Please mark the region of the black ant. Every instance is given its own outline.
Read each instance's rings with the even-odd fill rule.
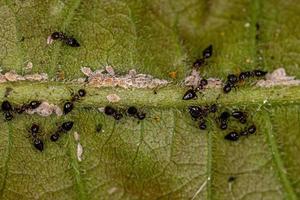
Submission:
[[[247,128],[243,131],[240,132],[240,135],[243,136],[248,136],[250,134],[254,134],[256,131],[256,126],[255,125],[251,125],[251,126]]]
[[[6,100],[2,102],[1,107],[1,108],[4,113],[4,117],[6,121],[9,121],[13,119],[13,113],[12,115],[13,108],[9,101]]]
[[[203,112],[201,107],[197,106],[189,106],[188,109],[191,116],[196,119],[200,117],[201,115],[202,117]]]
[[[241,72],[239,76],[239,80],[242,81],[246,79],[251,77],[252,75],[250,71],[244,71],[246,72]]]
[[[193,62],[193,67],[195,68],[199,68],[203,65],[205,64],[205,59],[201,58],[197,59]]]
[[[234,132],[231,132],[226,135],[225,135],[224,139],[231,141],[237,141],[239,138],[239,134],[237,132],[233,131]]]
[[[80,100],[80,98],[86,96],[86,91],[83,89],[79,89],[81,90],[78,90],[77,94],[72,93],[71,96],[71,97],[70,101],[68,101],[65,103],[63,108],[64,114],[66,114],[72,111],[74,107],[74,104],[75,102]]]
[[[213,47],[214,46],[210,45],[204,49],[202,53],[203,58],[206,59],[210,58],[212,55],[213,51]]]
[[[50,136],[50,140],[54,142],[58,140],[60,136],[60,133],[65,132],[65,133],[71,130],[73,126],[74,122],[72,121],[66,121],[68,122],[64,122],[61,126],[59,126],[55,133]]]
[[[67,114],[72,111],[74,107],[73,103],[68,101],[68,102],[65,103],[63,109],[64,114]]]
[[[197,98],[197,95],[195,91],[196,90],[190,89],[184,94],[183,99],[184,100],[188,100],[192,99]]]
[[[229,74],[227,77],[227,81],[223,88],[223,92],[225,93],[229,93],[230,92],[232,88],[234,88],[237,82],[238,82],[238,78],[237,76],[233,74]]]
[[[86,95],[86,90],[82,89],[79,89],[77,93],[78,94],[74,94],[72,91],[71,98],[71,102],[74,102],[80,100],[81,97],[85,97]]]
[[[233,112],[232,113],[232,117],[233,117],[239,120],[240,123],[245,124],[247,121],[247,116],[245,112],[239,111],[235,111]]]
[[[32,125],[29,132],[30,132],[33,140],[33,143],[34,147],[40,151],[43,151],[44,147],[44,144],[42,140],[38,138],[39,129],[40,129],[39,125],[35,124],[32,124]]]
[[[106,115],[113,116],[115,120],[120,120],[123,116],[122,114],[115,109],[109,106],[107,106],[104,108],[104,112]]]
[[[220,117],[219,118],[220,124],[220,128],[223,130],[227,129],[227,123],[228,119],[230,116],[230,114],[229,113],[225,111],[226,112],[221,113]]]
[[[79,47],[80,45],[76,39],[75,38],[66,36],[63,32],[53,32],[51,35],[51,39],[54,40],[58,40],[62,41],[69,46],[74,47]]]
[[[143,112],[138,112],[137,108],[136,108],[133,106],[132,106],[128,108],[127,111],[128,115],[133,116],[139,119],[139,120],[143,120],[146,116],[147,115]]]
[[[201,118],[199,123],[199,127],[201,130],[205,130],[207,128],[206,121],[202,118]]]
[[[19,114],[23,113],[25,110],[30,109],[34,109],[38,108],[41,104],[42,102],[40,101],[35,100],[31,101],[31,102],[27,104],[23,104],[22,106],[15,109],[15,111]]]
[[[137,108],[136,108],[132,106],[127,109],[127,113],[132,116],[136,115],[138,112]]]
[[[193,63],[193,67],[198,69],[199,68],[203,65],[206,64],[206,59],[207,59],[211,57],[213,52],[213,47],[214,46],[210,45],[209,46],[205,48],[202,52],[202,58],[197,58]]]

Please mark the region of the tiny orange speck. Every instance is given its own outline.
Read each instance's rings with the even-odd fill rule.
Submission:
[[[173,79],[176,79],[177,77],[177,71],[171,71],[173,72],[169,72],[169,76]]]

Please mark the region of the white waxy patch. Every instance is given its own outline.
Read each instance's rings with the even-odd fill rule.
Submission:
[[[114,75],[115,73],[112,68],[113,67],[109,66],[104,70],[97,70],[93,72],[92,72],[90,68],[86,67],[81,68],[81,71],[87,76],[88,84],[89,85],[93,87],[114,87],[118,86],[126,89],[131,88],[155,88],[160,86],[164,86],[171,82],[168,81],[155,78],[150,75],[144,74],[137,74],[135,70],[130,70],[128,74],[121,76]],[[107,72],[109,73],[104,73]]]
[[[100,107],[99,109],[98,107],[98,111],[102,113],[104,113],[105,108],[104,107]]]
[[[244,27],[249,28],[250,27],[250,23],[248,22],[244,24]]]
[[[81,144],[79,143],[77,143],[77,158],[80,163],[82,160],[83,149]]]
[[[42,73],[40,74],[36,73],[34,74],[26,75],[23,77],[27,80],[32,81],[41,81],[48,80],[48,75],[46,73]]]
[[[74,133],[74,137],[75,141],[77,141],[78,142],[80,138],[79,134],[77,134],[79,133],[75,131]]]
[[[87,76],[91,76],[93,73],[91,69],[87,67],[82,67],[81,70],[82,73]]]
[[[186,86],[190,86],[195,88],[198,87],[202,78],[197,70],[193,69],[190,75],[186,77],[184,82]],[[208,83],[205,87],[206,88],[221,88],[223,83],[222,82],[220,79],[214,78],[209,78],[207,79]]]
[[[186,77],[184,82],[186,86],[198,87],[197,86],[199,85],[201,78],[201,77],[198,71],[194,69],[193,69],[190,75]]]
[[[59,116],[61,116],[63,112],[62,111],[58,106],[53,104],[49,104],[49,103],[45,101],[43,102],[42,102],[40,106],[35,109],[28,109],[27,108],[26,113],[31,114],[37,114],[44,117],[50,116],[53,112],[54,113]]]
[[[32,70],[33,66],[33,63],[32,62],[28,62],[25,68],[24,69],[28,71]]]
[[[52,38],[50,34],[47,38],[47,43],[48,45],[52,44],[54,40]]]
[[[112,195],[113,193],[117,192],[118,188],[117,187],[113,187],[108,190],[108,194]]]
[[[48,75],[45,73],[37,74],[39,73],[32,74],[28,74],[24,76],[17,74],[13,69],[12,71],[6,72],[5,74],[1,74],[0,72],[0,83],[8,82],[12,82],[28,80],[29,81],[43,81],[48,80]]]
[[[13,70],[11,71],[4,74],[4,75],[8,82],[9,81],[13,82],[21,80],[25,80],[25,78],[23,76],[19,75]]]
[[[300,85],[300,80],[295,78],[294,76],[287,76],[287,75],[284,68],[279,68],[270,73],[268,73],[265,77],[266,80],[261,80],[256,83],[256,86],[263,87],[270,87],[282,85],[283,86]]]
[[[119,102],[121,98],[116,94],[110,94],[106,96],[107,100],[111,103],[114,103]]]
[[[106,66],[105,69],[109,75],[114,76],[115,74],[115,72],[112,66]]]
[[[7,80],[3,74],[0,74],[0,83],[8,82],[7,81]]]

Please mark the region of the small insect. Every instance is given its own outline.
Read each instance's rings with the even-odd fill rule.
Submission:
[[[104,109],[104,113],[107,115],[112,115],[116,113],[117,111],[113,108],[109,106],[106,106]]]
[[[220,129],[225,130],[226,130],[228,126],[227,123],[228,122],[221,122],[220,127]]]
[[[43,141],[42,140],[38,138],[34,138],[33,141],[33,143],[34,147],[40,151],[43,151],[44,147]]]
[[[203,112],[201,108],[202,107],[196,106],[190,106],[188,107],[190,115],[194,118],[200,118],[198,117],[202,116]]]
[[[13,119],[13,114],[9,111],[5,112],[4,113],[4,117],[6,121],[9,121]]]
[[[51,39],[56,40],[60,39],[61,40],[65,39],[65,37],[64,33],[60,32],[53,32],[51,35]]]
[[[11,111],[13,109],[12,106],[9,101],[5,100],[4,102],[3,100],[1,107],[3,112],[4,111]]]
[[[229,93],[230,92],[232,88],[232,84],[228,83],[226,83],[223,88],[223,92],[225,93]]]
[[[44,147],[43,141],[42,140],[38,138],[38,134],[40,129],[39,125],[35,124],[32,124],[30,129],[29,132],[31,133],[33,144],[34,147],[40,151],[43,151]]]
[[[138,112],[140,113],[137,113],[137,117],[139,120],[143,120],[146,116],[146,114],[142,112]]]
[[[123,116],[121,113],[117,112],[113,114],[114,119],[116,120],[120,120]]]
[[[86,91],[84,89],[80,89],[79,91],[78,89],[78,94],[81,98],[82,97],[86,96]]]
[[[238,133],[233,131],[233,132],[228,133],[224,138],[225,139],[231,141],[237,141],[239,138],[239,134]]]
[[[252,134],[256,132],[256,126],[255,125],[251,125],[248,129],[249,130],[247,130],[249,134]]]
[[[74,122],[72,121],[66,121],[68,122],[64,122],[61,126],[62,131],[66,132],[71,130],[73,126]]]
[[[102,129],[102,124],[97,124],[96,127],[96,132],[99,133],[100,133],[100,132]]]
[[[206,86],[208,83],[209,82],[205,79],[201,79],[200,82],[200,83],[202,86]]]
[[[252,76],[251,72],[249,71],[244,71],[246,72],[241,72],[239,76],[239,80],[242,81]]]
[[[63,109],[64,114],[67,114],[72,111],[74,107],[73,103],[68,101],[68,102],[65,103]]]
[[[266,75],[268,73],[266,71],[258,70],[254,70],[253,72],[254,76],[258,77],[262,77]]]
[[[67,46],[76,47],[80,47],[80,45],[76,39],[72,37],[68,38],[65,38],[64,40],[65,44],[69,45]]]
[[[127,109],[127,113],[130,115],[136,115],[138,111],[137,110],[135,107],[132,106]]]
[[[233,113],[232,111],[232,116],[240,121],[240,123],[245,124],[247,121],[247,116],[245,112],[239,111],[234,111]]]
[[[203,79],[200,80],[200,83],[197,89],[198,90],[200,90],[204,88],[204,85],[205,87],[208,83],[208,81],[207,80],[203,78]]]
[[[229,74],[227,77],[227,81],[232,84],[234,85],[235,84],[238,82],[238,77],[237,76],[233,74]]]
[[[193,67],[198,68],[199,68],[205,63],[205,59],[201,58],[197,59],[196,59],[193,64]]]
[[[225,111],[221,113],[220,118],[222,120],[227,120],[230,116],[230,114],[226,111]]]
[[[35,109],[40,106],[41,102],[39,101],[33,100],[35,101],[31,101],[28,105],[29,108],[31,109]]]
[[[214,46],[210,45],[208,47],[203,50],[202,54],[204,59],[210,58],[212,55],[213,51],[213,47]]]
[[[56,132],[50,136],[50,140],[54,142],[58,140],[60,136],[61,135],[57,132]]]
[[[218,109],[218,108],[217,104],[212,104],[209,109],[210,112],[212,113],[216,113]]]
[[[226,112],[222,112],[219,118],[220,122],[220,128],[223,130],[227,129],[228,125],[227,126],[227,121],[230,116],[230,114],[229,113],[225,111]]]
[[[74,47],[79,47],[80,45],[76,39],[75,38],[66,36],[63,32],[53,32],[50,37],[51,37],[52,40],[60,40],[62,41],[69,46]]]
[[[199,124],[199,128],[202,130],[205,130],[207,127],[206,122],[203,120],[201,120]]]
[[[244,130],[240,132],[239,135],[242,136],[247,136],[249,134],[248,131],[249,130]]]
[[[33,137],[36,137],[38,132],[39,132],[39,125],[35,124],[32,124],[31,128],[30,129],[31,133]]]
[[[195,91],[196,90],[190,89],[184,94],[183,99],[184,100],[188,100],[192,99],[197,98],[197,95]]]
[[[232,176],[230,176],[229,175],[228,182],[232,182],[236,180],[236,177]]]
[[[71,102],[74,102],[79,100],[80,99],[79,95],[75,94],[76,95],[72,95]]]

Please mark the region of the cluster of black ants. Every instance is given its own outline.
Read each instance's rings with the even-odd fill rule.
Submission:
[[[238,75],[232,74],[228,74],[226,83],[224,84],[223,91],[225,94],[230,92],[234,88],[235,88],[237,84],[242,82],[249,78],[254,77],[260,78],[264,77],[267,73],[266,71],[258,70],[254,70],[252,71],[248,71],[242,72]],[[188,108],[189,112],[193,119],[199,120],[199,128],[203,130],[207,128],[205,119],[209,113],[213,113],[217,112],[217,106],[218,105],[214,104],[210,106],[201,106],[203,107],[195,106],[189,106]],[[229,112],[225,111],[220,114],[217,120],[219,124],[220,130],[226,130],[228,126],[228,120],[231,116],[236,119],[238,119],[240,123],[245,124],[247,121],[247,114],[242,111],[234,111],[230,114]],[[224,138],[231,141],[237,141],[240,136],[247,136],[256,132],[256,125],[252,125],[239,132],[233,131],[227,134]],[[208,82],[204,77],[200,81],[198,86],[188,90],[183,96],[183,100],[189,100],[197,98],[197,92],[203,90],[208,83]],[[210,45],[202,51],[202,58],[197,59],[193,64],[193,68],[199,69],[202,65],[207,64],[207,60],[212,56],[213,50],[212,44]]]
[[[203,107],[197,106],[189,106],[188,109],[190,114],[193,119],[199,122],[199,128],[204,131],[207,127],[206,123],[206,119],[210,113],[216,113],[218,110],[218,106],[215,104],[213,104],[209,106],[201,106]],[[242,124],[248,123],[247,122],[247,115],[245,112],[236,110],[237,111],[233,111],[230,115],[230,113],[226,111],[222,112],[220,116],[217,119],[217,123],[219,124],[219,128],[222,130],[226,130],[228,127],[228,121],[230,117],[232,117],[236,119]],[[247,136],[256,132],[256,128],[255,125],[252,125],[239,132],[233,131],[227,134],[224,138],[227,140],[234,141],[238,140],[240,136]]]
[[[34,100],[27,104],[22,104],[24,105],[14,107],[9,101],[5,100],[1,103],[1,108],[4,115],[4,119],[7,121],[11,121],[14,117],[14,114],[21,114],[27,110],[32,110],[37,108],[41,105],[41,101]],[[33,146],[40,151],[43,151],[44,147],[44,142],[39,136],[40,131],[40,127],[37,123],[33,123],[28,131],[32,139]],[[64,115],[70,113],[74,108],[74,104],[82,98],[86,96],[86,91],[83,89],[79,89],[77,94],[71,93],[71,99],[65,102],[63,106],[63,111]],[[72,129],[74,122],[72,121],[66,121],[59,126],[50,137],[51,142],[56,142],[60,137],[62,133],[66,133]],[[104,107],[104,113],[109,116],[113,116],[115,120],[120,120],[123,116],[122,111],[116,109],[109,106]],[[137,111],[139,110],[131,105],[127,110],[127,115],[134,117],[142,121],[147,115],[143,112]],[[100,132],[103,126],[98,124],[96,128],[96,132]]]

